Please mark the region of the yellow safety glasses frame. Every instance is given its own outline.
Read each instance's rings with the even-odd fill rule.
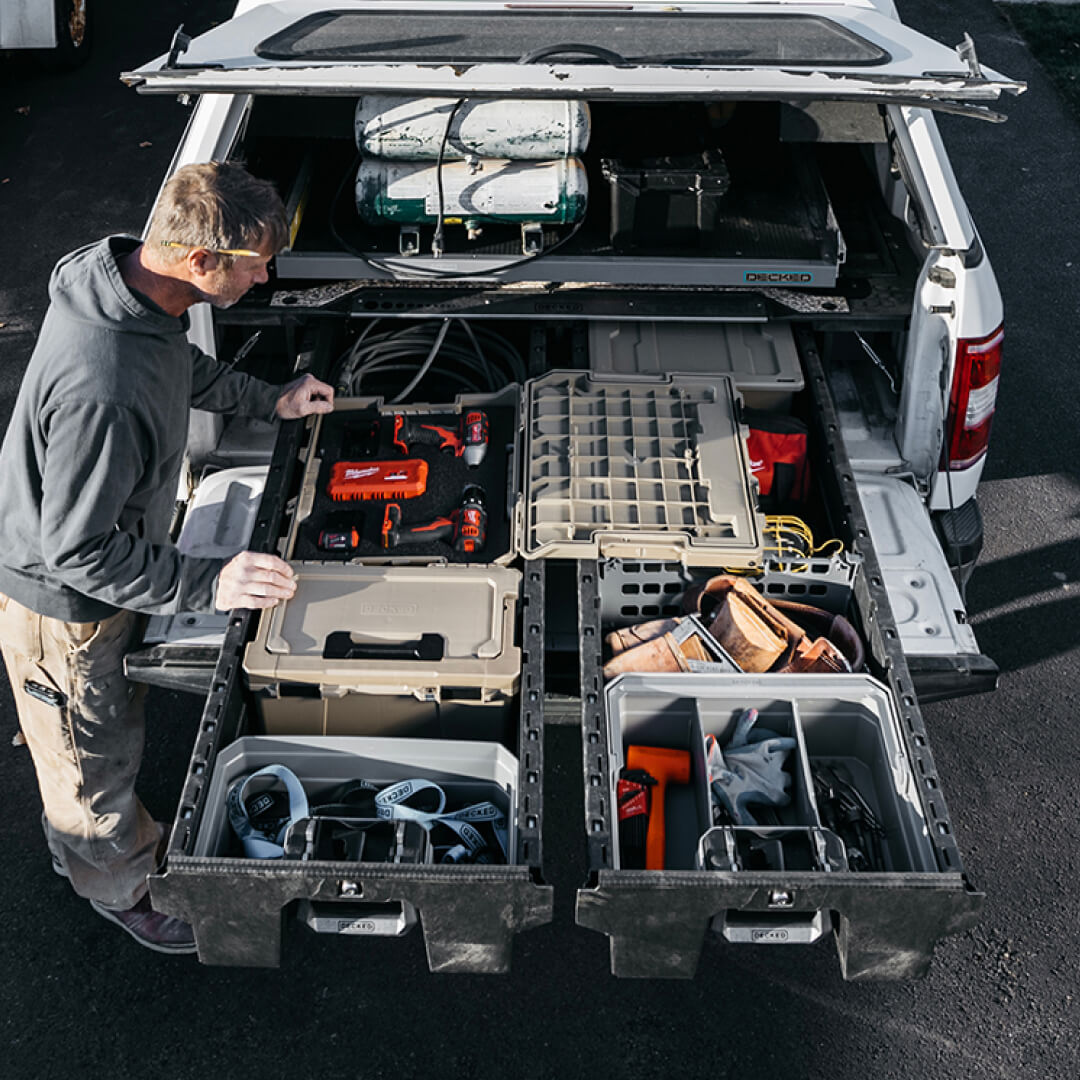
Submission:
[[[264,253],[249,249],[242,249],[238,248],[228,249],[221,249],[205,247],[203,245],[193,244],[171,241],[162,241],[160,246],[172,248],[203,248],[211,253],[233,256],[242,256],[263,257]]]

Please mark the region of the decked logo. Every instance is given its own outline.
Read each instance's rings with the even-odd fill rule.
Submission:
[[[813,282],[813,273],[803,271],[746,271],[744,275],[744,283],[771,284],[809,284]]]
[[[533,310],[538,313],[553,314],[578,314],[584,310],[584,303],[565,300],[561,301],[535,301]]]
[[[416,603],[372,602],[361,602],[356,605],[356,610],[360,615],[390,617],[413,617],[420,613],[420,605]]]
[[[781,928],[772,928],[768,929],[754,929],[752,932],[752,942],[766,944],[773,943],[778,944],[787,942],[789,938],[789,934],[788,930]]]

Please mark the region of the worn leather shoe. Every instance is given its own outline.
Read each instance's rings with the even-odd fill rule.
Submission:
[[[94,910],[105,918],[121,927],[141,945],[158,952],[174,954],[189,954],[197,951],[192,927],[181,919],[153,911],[148,892],[137,904],[127,910],[112,910],[93,900],[89,901]]]

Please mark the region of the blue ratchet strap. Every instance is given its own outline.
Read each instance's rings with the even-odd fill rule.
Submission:
[[[377,817],[389,820],[410,820],[418,822],[429,832],[433,826],[444,825],[457,835],[460,842],[443,854],[441,862],[459,862],[488,846],[483,835],[472,823],[490,824],[501,849],[504,860],[509,861],[507,849],[507,821],[502,811],[489,801],[474,804],[449,813],[445,812],[446,798],[442,789],[432,781],[420,779],[409,779],[394,784],[380,791],[375,798]],[[414,795],[429,790],[435,791],[439,800],[435,811],[422,811],[404,804]]]
[[[230,823],[242,843],[245,855],[252,858],[274,859],[284,857],[284,839],[289,828],[295,821],[309,816],[308,800],[300,781],[292,771],[283,765],[272,764],[234,782],[227,794],[227,807]],[[251,789],[252,782],[263,778],[269,780],[278,779],[284,784],[289,802],[288,818],[271,834],[256,828],[251,821],[248,809],[248,799],[258,793]],[[266,789],[274,785],[266,784]]]

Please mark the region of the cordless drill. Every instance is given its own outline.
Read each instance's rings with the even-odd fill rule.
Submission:
[[[401,507],[396,503],[389,503],[385,510],[381,534],[383,547],[389,549],[404,544],[420,544],[436,542],[450,542],[456,552],[473,553],[482,550],[486,541],[487,520],[486,501],[483,489],[477,485],[469,485],[463,491],[460,506],[449,515],[414,525],[401,525]]]
[[[484,459],[488,447],[490,428],[487,414],[477,409],[470,409],[462,414],[459,427],[456,431],[443,425],[421,422],[420,418],[411,418],[404,414],[394,414],[393,442],[408,457],[412,445],[423,445],[436,446],[441,450],[453,453],[457,457],[462,457],[466,465],[471,468],[478,467]]]

